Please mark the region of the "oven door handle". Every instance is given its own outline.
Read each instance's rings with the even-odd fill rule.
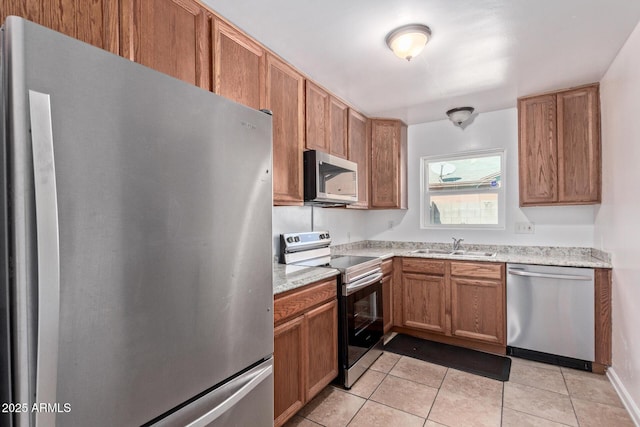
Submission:
[[[345,286],[343,290],[343,296],[348,296],[359,290],[379,281],[383,277],[383,273],[380,272],[373,275],[365,277],[359,280],[353,282]]]

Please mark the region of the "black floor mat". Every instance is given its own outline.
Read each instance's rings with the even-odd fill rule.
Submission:
[[[402,334],[398,334],[384,346],[384,350],[390,352],[407,356],[474,374],[502,381],[508,381],[510,372],[511,362],[510,358],[474,350],[421,339]]]

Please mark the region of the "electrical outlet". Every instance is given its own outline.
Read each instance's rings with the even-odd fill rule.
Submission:
[[[535,224],[530,222],[517,222],[515,225],[515,232],[518,234],[534,234],[535,232]]]
[[[351,241],[351,236],[349,231],[345,234],[347,234],[347,242],[350,243]]]
[[[388,229],[392,229],[394,225],[394,221],[393,220],[389,220],[388,223]]]

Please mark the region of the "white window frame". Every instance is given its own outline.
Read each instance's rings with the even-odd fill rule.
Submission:
[[[502,148],[496,149],[483,150],[431,156],[425,156],[420,158],[420,229],[506,229],[505,211],[506,197],[506,150]],[[433,162],[459,160],[477,157],[481,157],[496,156],[497,155],[501,156],[501,183],[499,188],[495,189],[455,190],[441,190],[436,193],[431,192],[440,195],[467,194],[489,193],[498,195],[498,224],[430,224],[430,213],[428,183],[428,172],[426,165]]]

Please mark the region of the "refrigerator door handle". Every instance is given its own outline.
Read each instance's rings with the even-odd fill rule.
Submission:
[[[210,424],[234,406],[261,383],[272,375],[273,370],[272,365],[270,365],[257,372],[253,378],[237,391],[230,396],[217,406],[197,419],[187,425],[186,427],[202,427]]]
[[[30,119],[34,175],[37,240],[38,278],[38,306],[36,384],[35,403],[56,403],[58,356],[60,293],[60,263],[58,211],[53,141],[50,95],[29,90]],[[55,425],[55,412],[37,411],[35,415],[36,419],[36,426]]]

